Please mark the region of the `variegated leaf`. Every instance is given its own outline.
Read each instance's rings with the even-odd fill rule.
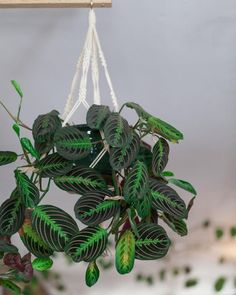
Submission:
[[[104,128],[104,132],[105,138],[108,144],[112,147],[121,147],[125,146],[131,142],[133,134],[131,129],[127,121],[117,113],[111,113],[107,120],[106,121]]]
[[[77,193],[82,195],[88,192],[95,191],[102,189],[106,189],[107,187],[105,180],[102,177],[99,173],[95,170],[91,168],[81,167],[76,167],[71,170],[71,171],[64,175],[55,177],[54,180],[55,184],[60,188],[65,191]]]
[[[102,129],[106,120],[110,114],[111,113],[109,107],[104,105],[95,105],[95,104],[91,106],[87,113],[87,117],[86,118],[87,124],[91,129],[95,129],[98,130]]]
[[[40,205],[35,208],[32,215],[33,216],[32,223],[33,227],[47,245],[52,249],[59,252],[64,250],[66,244],[72,236],[74,236],[78,231],[78,227],[76,223],[70,215],[61,209],[57,207],[50,205]]]
[[[153,148],[152,168],[153,174],[156,176],[160,176],[163,171],[165,168],[168,162],[169,152],[169,145],[167,141],[165,139],[161,138],[156,142],[156,143]]]
[[[82,159],[89,155],[91,151],[92,145],[92,143],[88,135],[84,132],[79,131],[78,129],[72,126],[68,126],[60,129],[56,132],[54,139],[54,142],[58,153],[63,157],[68,160],[71,160],[76,161],[80,159]]]

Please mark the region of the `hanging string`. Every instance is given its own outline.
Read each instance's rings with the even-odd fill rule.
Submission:
[[[114,110],[116,113],[119,109],[118,102],[109,73],[107,64],[101,45],[97,31],[96,26],[96,18],[94,10],[93,11],[92,6],[89,15],[89,26],[84,46],[81,54],[77,63],[76,70],[72,83],[69,95],[66,104],[63,115],[64,122],[63,123],[63,128],[68,123],[82,103],[86,109],[89,109],[89,105],[87,101],[87,90],[88,74],[91,65],[91,70],[94,94],[94,103],[100,105],[101,103],[101,98],[99,84],[99,70],[98,61],[100,61],[105,73],[105,77],[108,85]],[[95,167],[105,154],[108,151],[109,147],[105,142],[104,147],[93,162],[91,163],[90,167]],[[104,137],[103,132],[100,136]],[[77,92],[78,93],[78,97],[76,101]]]

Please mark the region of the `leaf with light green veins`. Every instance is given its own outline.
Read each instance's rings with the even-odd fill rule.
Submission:
[[[182,133],[174,127],[160,119],[152,116],[153,117],[149,117],[147,121],[148,125],[154,133],[160,134],[162,136],[168,140],[175,143],[184,138]]]
[[[0,208],[0,235],[3,236],[10,236],[14,234],[19,230],[22,225],[24,221],[25,209],[21,202],[20,198],[16,199],[8,199],[4,202],[2,204]]]
[[[170,150],[168,142],[165,139],[161,138],[156,142],[156,143],[153,148],[152,166],[152,170],[155,176],[160,176],[163,171],[165,168],[168,162],[169,152]]]
[[[65,246],[71,237],[73,237],[79,230],[77,225],[73,218],[67,213],[63,210],[55,206],[51,205],[40,205],[35,208],[32,215],[32,223],[33,227],[46,244],[52,249],[59,252],[64,251]]]
[[[193,186],[193,185],[186,181],[178,179],[172,178],[168,180],[168,182],[173,184],[191,193],[196,196],[197,194],[197,192]]]
[[[94,227],[87,227],[82,230],[77,234],[73,236],[67,244],[64,252],[72,258],[74,262],[81,262],[79,261],[91,262],[97,259],[101,255],[102,255],[106,248],[108,240],[108,234],[106,230],[98,226]]]
[[[91,287],[96,284],[99,278],[100,274],[99,268],[98,267],[95,261],[91,262],[90,262],[87,268],[85,278],[87,287]]]
[[[48,257],[43,257],[45,258],[37,258],[33,260],[32,265],[33,269],[37,270],[38,271],[43,271],[48,270],[52,267],[53,263],[53,260],[52,259]]]
[[[116,267],[117,271],[121,274],[126,274],[131,272],[134,266],[135,256],[135,239],[134,235],[131,230],[126,230],[121,236],[116,246]]]
[[[104,125],[106,120],[110,114],[111,113],[109,107],[104,105],[99,105],[93,104],[88,111],[87,114],[86,118],[87,124],[91,129],[99,130],[103,128]]]
[[[58,153],[59,154],[66,159],[76,161],[82,159],[86,157],[90,154],[92,146],[92,143],[88,135],[86,132],[82,132],[76,128],[72,126],[67,126],[69,127],[64,127],[58,130],[55,135],[54,140],[55,145]]]
[[[11,81],[11,82],[16,91],[19,95],[22,99],[23,97],[23,93],[19,84],[14,80]]]
[[[9,280],[4,279],[0,279],[0,286],[2,286],[4,288],[13,295],[19,295],[21,294],[21,290],[16,284]]]
[[[136,161],[131,171],[126,178],[124,186],[124,197],[127,203],[132,203],[139,199],[143,199],[145,197],[149,190],[149,180],[148,171],[146,166],[143,162],[137,161]]]
[[[35,185],[29,178],[27,175],[19,171],[20,170],[15,170],[15,175],[17,186],[18,191],[21,198],[22,202],[26,208],[33,208],[38,204],[39,200],[39,191],[37,187]]]
[[[38,160],[39,160],[40,156],[39,154],[34,147],[31,142],[30,139],[26,138],[21,138],[20,141],[22,145],[22,146],[30,155]]]
[[[0,151],[0,166],[6,165],[14,162],[17,160],[17,154],[15,152],[7,151]]]
[[[110,146],[115,147],[122,147],[130,143],[133,135],[132,130],[129,125],[127,121],[117,113],[111,113],[106,121],[106,122],[104,126],[104,133],[105,139]]]

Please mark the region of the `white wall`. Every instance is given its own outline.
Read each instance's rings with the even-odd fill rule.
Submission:
[[[97,10],[98,26],[103,46],[110,68],[115,87],[121,103],[127,100],[133,100],[141,104],[149,111],[175,125],[185,133],[185,140],[178,145],[173,145],[169,169],[174,170],[177,177],[186,179],[195,184],[199,194],[190,218],[190,224],[198,224],[209,215],[220,223],[232,224],[235,220],[236,203],[235,198],[236,185],[235,178],[236,152],[236,82],[236,0],[147,0],[143,1],[133,0],[114,0],[114,5],[112,9]],[[16,110],[18,99],[9,82],[12,78],[19,81],[25,93],[25,100],[22,114],[25,122],[30,125],[38,114],[47,112],[55,108],[62,112],[74,72],[76,62],[83,44],[87,23],[87,10],[55,10],[40,9],[36,10],[0,10],[0,96],[12,110]],[[11,122],[5,112],[0,110],[0,149],[4,150],[18,148],[14,134],[10,131]],[[14,185],[12,173],[7,173],[7,169],[3,168],[0,173],[1,199],[7,198]],[[56,202],[69,210],[73,208],[74,198],[56,190],[49,197],[49,202]],[[103,87],[105,102],[108,96],[107,89]]]

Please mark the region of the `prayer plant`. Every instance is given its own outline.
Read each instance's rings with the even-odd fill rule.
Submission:
[[[10,164],[20,158],[14,171],[16,186],[8,199],[3,202],[0,208],[0,250],[3,264],[9,268],[6,272],[0,274],[0,283],[15,294],[19,294],[20,290],[14,282],[18,280],[29,281],[34,270],[46,270],[52,266],[54,252],[63,252],[75,262],[88,262],[85,278],[88,286],[94,285],[99,277],[99,269],[96,260],[108,250],[109,240],[115,238],[115,267],[120,274],[126,274],[132,271],[136,260],[155,260],[165,256],[170,246],[170,241],[164,228],[159,225],[159,220],[163,220],[167,226],[182,236],[187,234],[186,220],[197,192],[190,183],[175,178],[173,173],[165,170],[169,155],[169,142],[175,143],[183,139],[183,134],[172,126],[148,113],[137,103],[125,103],[118,113],[111,111],[107,105],[92,105],[87,113],[86,124],[80,125],[67,124],[63,128],[63,121],[55,110],[37,117],[31,129],[22,122],[20,115],[23,93],[17,81],[11,81],[20,97],[19,109],[16,117],[2,104],[14,121],[13,129],[17,135],[22,152],[20,155],[12,151],[0,151],[0,165]],[[63,190],[68,201],[75,201],[74,217],[54,205],[39,204],[50,190],[52,184]],[[30,254],[21,258],[17,248],[11,244],[11,237],[17,233]],[[137,113],[137,123],[132,126],[120,114],[126,106]],[[187,206],[171,185],[177,186],[195,195]],[[143,139],[150,134],[156,143],[152,147]],[[23,128],[31,132],[34,143],[27,137],[22,137]],[[69,197],[66,193],[74,194]],[[35,258],[31,262],[32,254]],[[78,227],[76,220],[80,222]]]

